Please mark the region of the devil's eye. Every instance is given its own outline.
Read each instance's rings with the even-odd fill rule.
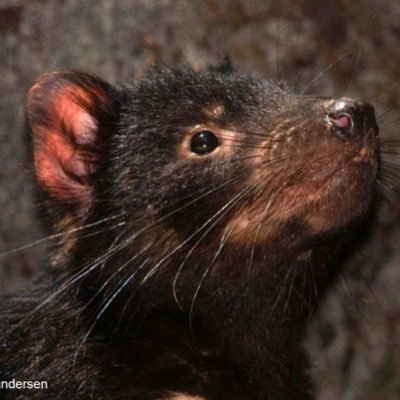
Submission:
[[[190,145],[190,150],[195,153],[199,155],[204,155],[209,153],[215,150],[215,149],[219,144],[217,137],[210,131],[204,130],[197,133],[192,137]]]

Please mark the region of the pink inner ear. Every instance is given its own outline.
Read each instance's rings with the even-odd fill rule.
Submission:
[[[90,104],[90,97],[84,90],[79,87],[70,84],[70,86],[63,87],[53,100],[38,96],[39,101],[49,101],[50,104],[46,104],[45,111],[49,114],[46,119],[51,123],[31,124],[35,135],[35,168],[38,181],[52,196],[61,202],[65,201],[79,203],[84,206],[88,203],[91,193],[90,176],[94,171],[98,156],[95,151],[98,131],[97,122],[81,104]],[[40,86],[33,88],[34,97],[36,91],[40,90]]]
[[[81,89],[77,88],[73,89],[69,88],[68,93],[60,97],[55,105],[55,109],[58,115],[60,116],[68,131],[72,136],[73,141],[78,145],[93,145],[97,139],[97,124],[93,117],[80,105],[73,101],[74,98],[82,99],[87,102],[91,101],[86,94]]]

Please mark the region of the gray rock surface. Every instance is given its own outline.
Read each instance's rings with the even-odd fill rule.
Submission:
[[[380,121],[382,137],[399,137],[400,109],[400,4],[397,0],[323,1],[206,0],[201,2],[174,0],[87,0],[0,0],[0,252],[6,252],[43,237],[44,233],[35,218],[30,172],[26,165],[24,102],[27,91],[39,74],[56,69],[80,69],[97,74],[113,82],[126,81],[138,76],[155,60],[173,66],[189,64],[196,68],[201,68],[229,53],[240,70],[265,77],[284,79],[292,86],[316,94],[361,97],[375,105]],[[400,394],[400,216],[396,209],[400,202],[394,192],[385,191],[394,206],[383,204],[372,236],[347,265],[341,279],[334,285],[311,324],[307,344],[315,360],[315,372],[320,400],[399,400]],[[40,271],[47,258],[46,246],[34,246],[28,251],[21,251],[0,257],[0,293],[9,293],[24,285]],[[395,154],[391,161],[400,165],[400,159]]]

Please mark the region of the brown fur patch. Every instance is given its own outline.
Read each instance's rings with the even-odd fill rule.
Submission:
[[[206,116],[213,119],[220,119],[224,112],[224,106],[222,105],[216,105],[213,107],[204,109],[203,111]]]
[[[62,265],[62,260],[63,262],[65,256],[68,256],[75,246],[76,244],[79,233],[79,227],[77,224],[76,218],[71,214],[67,214],[59,221],[55,225],[55,229],[56,235],[63,232],[62,240],[59,241],[62,242],[62,246],[59,251],[54,254],[52,258],[52,264],[56,266]]]

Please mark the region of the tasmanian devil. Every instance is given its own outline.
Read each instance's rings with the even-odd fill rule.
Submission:
[[[201,72],[156,69],[139,81],[124,85],[112,85],[96,77],[80,72],[56,72],[43,75],[29,92],[27,107],[32,134],[33,164],[39,192],[39,202],[57,245],[43,277],[25,292],[0,301],[0,381],[47,381],[47,389],[0,389],[1,399],[29,399],[254,400],[314,400],[307,362],[301,343],[305,324],[329,278],[371,209],[379,161],[378,130],[372,106],[358,99],[305,96],[290,92],[284,85],[235,73],[227,63]]]

